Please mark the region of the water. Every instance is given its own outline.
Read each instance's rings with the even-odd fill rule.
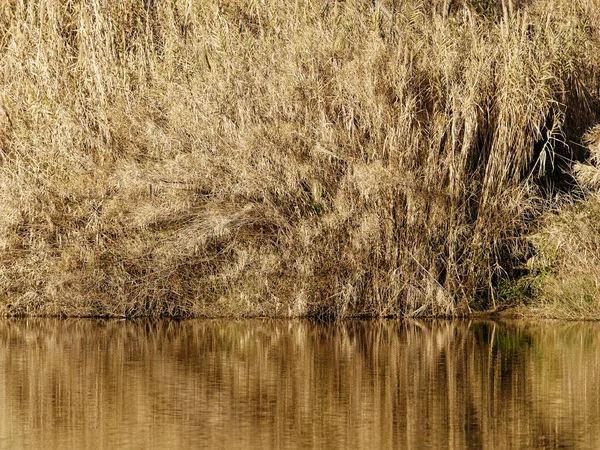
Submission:
[[[353,448],[600,448],[600,324],[593,323],[450,321],[356,321],[325,325],[306,321],[250,320],[243,321],[205,320],[178,322],[135,322],[88,320],[8,320],[0,323],[0,448],[318,448],[322,449]]]

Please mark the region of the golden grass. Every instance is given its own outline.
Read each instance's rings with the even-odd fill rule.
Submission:
[[[556,147],[580,138],[582,130],[594,123],[598,112],[600,52],[599,0],[465,1],[461,2],[278,0],[76,2],[52,0],[29,2],[10,0],[0,6],[0,314],[141,316],[362,314],[377,315],[448,315],[466,313],[478,298],[494,303],[493,287],[523,256],[523,232],[540,205],[536,178],[552,170]]]
[[[583,199],[576,201],[563,199],[559,207],[543,216],[540,221],[539,231],[532,236],[537,252],[530,265],[532,274],[542,280],[540,291],[531,306],[532,311],[539,316],[576,319],[600,320],[600,190],[598,192],[600,176],[600,124],[589,131],[583,140],[589,145],[590,159],[586,164],[576,164],[574,169]]]

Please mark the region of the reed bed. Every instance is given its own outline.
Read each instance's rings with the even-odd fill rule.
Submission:
[[[524,236],[554,194],[568,161],[586,156],[578,145],[584,132],[599,120],[600,0],[463,1],[259,0],[38,1],[6,0],[0,9],[0,315],[139,316],[455,315],[499,305],[494,290],[502,280],[516,276],[533,250]]]

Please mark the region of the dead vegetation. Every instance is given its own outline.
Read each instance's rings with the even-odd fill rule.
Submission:
[[[5,315],[193,316],[198,315],[453,315],[495,305],[494,286],[530,255],[523,234],[550,194],[539,182],[558,171],[558,157],[568,158],[585,128],[595,123],[599,97],[600,35],[599,0],[464,1],[458,2],[400,1],[248,0],[148,2],[66,1],[25,2],[8,0],[0,8],[0,312]]]
[[[583,139],[589,145],[590,157],[589,162],[576,164],[574,169],[579,186],[580,199],[563,198],[556,209],[545,214],[540,220],[539,231],[531,237],[536,247],[536,255],[530,261],[528,278],[539,285],[531,309],[537,315],[553,318],[557,317],[582,320],[600,320],[600,190],[600,126],[595,126]]]

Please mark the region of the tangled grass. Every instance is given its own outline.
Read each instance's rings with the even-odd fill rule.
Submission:
[[[148,316],[249,315],[295,316],[312,315],[454,315],[497,305],[494,288],[529,256],[530,246],[523,237],[556,188],[565,161],[583,157],[578,145],[585,130],[599,120],[600,0],[460,1],[197,0],[41,1],[6,0],[0,9],[0,315]]]
[[[530,270],[523,279],[524,283],[537,284],[536,291],[528,300],[531,312],[539,316],[553,318],[600,320],[600,186],[600,124],[588,132],[583,140],[589,145],[590,159],[585,163],[575,164],[574,171],[578,185],[579,199],[561,198],[556,208],[549,211],[539,219],[539,229],[530,238],[536,248],[535,256],[529,261]]]

